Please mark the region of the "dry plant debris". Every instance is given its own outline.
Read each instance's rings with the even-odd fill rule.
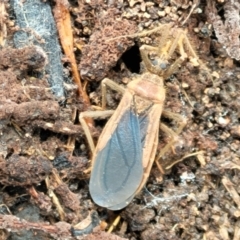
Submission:
[[[69,63],[70,62],[74,80],[76,85],[78,86],[78,93],[80,98],[84,103],[84,107],[86,110],[90,103],[89,98],[82,86],[82,85],[74,53],[73,42],[73,35],[71,25],[70,13],[68,9],[69,8],[69,4],[65,1],[61,0],[57,0],[54,9],[54,15],[57,26],[60,39],[65,54],[68,59]]]
[[[32,197],[32,202],[44,213],[48,215],[53,211],[53,205],[49,197],[41,191],[37,191],[34,187],[43,183],[46,178],[52,174],[54,167],[58,168],[62,178],[67,175],[69,180],[77,176],[82,176],[87,164],[86,158],[81,157],[72,157],[71,152],[67,151],[66,139],[60,139],[55,136],[49,136],[43,141],[38,133],[43,129],[52,130],[52,135],[55,133],[61,133],[67,136],[79,135],[81,132],[81,127],[76,125],[72,122],[72,113],[78,104],[77,102],[73,103],[73,109],[65,107],[61,107],[56,98],[53,94],[46,80],[28,76],[29,72],[35,72],[42,69],[46,63],[46,53],[39,47],[32,46],[20,49],[6,48],[0,51],[0,82],[1,86],[0,93],[0,125],[1,129],[0,142],[0,163],[1,167],[0,174],[0,182],[1,186],[19,186],[23,187],[25,194]],[[51,187],[52,195],[56,193],[58,200],[61,204],[63,211],[79,212],[79,198],[70,190],[68,185],[59,180],[57,185],[53,183],[55,178],[51,178],[49,182],[49,189]],[[71,213],[64,215],[63,220],[67,220],[70,222],[78,221],[82,215]],[[67,168],[60,168],[58,159],[66,158]],[[4,201],[9,197],[7,195],[0,202]],[[13,204],[14,200],[7,200]],[[6,229],[5,225],[0,228]]]
[[[224,22],[218,12],[217,7],[216,9],[217,2],[213,0],[210,1],[208,1],[208,12],[209,12],[208,16],[208,20],[213,26],[216,36],[218,40],[226,50],[227,54],[232,58],[237,59],[235,60],[240,60],[240,42],[239,38],[240,34],[240,16],[239,18],[240,5],[239,1],[234,0],[222,2],[224,3],[220,6],[224,12]]]
[[[35,157],[35,156],[28,158],[21,156],[17,155],[13,155],[8,159],[7,163],[3,158],[0,158],[0,163],[1,167],[0,174],[0,183],[7,186],[9,185],[12,186],[25,186],[29,185],[38,184],[42,181],[49,175],[52,170],[52,166],[48,159],[38,156],[40,157]]]
[[[38,121],[43,120],[49,120],[49,128],[52,126],[50,120],[56,120],[57,122],[68,118],[71,120],[71,111],[63,113],[60,112],[60,107],[56,99],[53,95],[46,80],[41,80],[33,77],[31,78],[25,78],[28,71],[36,71],[45,66],[46,60],[46,55],[42,49],[38,47],[27,47],[29,48],[15,49],[7,48],[0,51],[0,58],[1,62],[0,67],[0,73],[1,77],[0,82],[1,83],[0,96],[1,100],[0,111],[0,120],[13,120],[21,126],[23,123],[27,122],[31,124],[37,119]],[[70,122],[65,124],[66,129],[69,128],[70,133],[74,128]],[[64,125],[62,121],[63,129],[64,131]],[[78,128],[78,135],[79,133],[80,128]]]

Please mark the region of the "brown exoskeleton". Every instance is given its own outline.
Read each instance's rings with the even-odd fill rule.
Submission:
[[[176,71],[181,63],[188,57],[193,63],[200,64],[199,60],[188,39],[185,31],[177,28],[172,28],[170,24],[159,27],[165,30],[159,41],[161,44],[156,47],[145,45],[141,46],[140,50],[142,59],[148,71],[139,76],[128,84],[126,90],[109,79],[105,78],[102,82],[102,107],[106,108],[106,86],[123,93],[122,99],[118,107],[115,111],[106,111],[86,112],[80,113],[80,121],[85,131],[88,142],[93,153],[92,164],[92,169],[90,181],[90,193],[95,203],[103,207],[113,210],[118,210],[127,206],[134,197],[142,188],[147,180],[154,161],[161,167],[158,162],[160,158],[172,145],[177,136],[182,130],[186,123],[185,119],[178,115],[164,110],[164,103],[166,92],[163,81]],[[89,129],[84,119],[88,117],[103,117],[113,115],[107,123],[100,136],[96,148],[94,147],[94,143]],[[159,153],[156,157],[159,132],[159,128],[173,138]],[[177,121],[179,125],[178,129],[174,132],[165,125],[159,122],[162,115]],[[158,66],[154,66],[149,58],[149,52],[153,52],[160,60]],[[177,50],[180,55],[168,69],[167,66],[168,61]],[[150,31],[143,34],[149,34],[154,31]]]

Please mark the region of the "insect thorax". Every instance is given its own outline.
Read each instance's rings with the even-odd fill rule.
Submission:
[[[132,106],[131,106],[136,114],[138,115],[142,115],[146,113],[153,105],[153,102],[149,100],[136,95],[134,95],[133,98]]]

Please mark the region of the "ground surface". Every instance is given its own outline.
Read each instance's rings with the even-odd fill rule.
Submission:
[[[239,185],[240,103],[240,88],[239,43],[240,25],[239,18],[240,4],[236,2],[213,1],[158,0],[152,1],[137,0],[105,1],[98,0],[92,1],[69,1],[76,58],[83,83],[88,82],[86,90],[91,102],[87,107],[75,92],[77,88],[69,81],[64,85],[65,98],[59,99],[53,95],[47,81],[48,76],[43,75],[40,80],[35,72],[42,72],[46,64],[46,55],[34,45],[18,50],[13,47],[12,36],[17,29],[14,23],[14,14],[7,0],[1,5],[0,28],[0,125],[0,239],[141,239],[145,240],[166,239],[240,239],[240,189]],[[199,58],[196,65],[191,61],[190,50],[184,46],[188,57],[171,77],[165,80],[167,94],[164,109],[183,115],[187,120],[187,124],[171,149],[161,158],[160,163],[166,174],[162,175],[154,164],[145,187],[124,210],[114,212],[98,207],[90,198],[88,186],[89,178],[87,171],[91,154],[77,116],[80,111],[97,109],[91,106],[100,106],[100,80],[107,77],[124,86],[134,77],[146,71],[141,61],[139,49],[142,45],[161,46],[162,32],[156,32],[152,34],[141,34],[162,24],[173,23],[169,35],[173,36],[176,29],[187,29],[187,35]],[[83,236],[73,237],[72,232],[80,233],[70,228],[85,220],[89,224],[98,225],[91,234],[87,233]],[[107,95],[109,109],[115,109],[122,96],[115,92],[109,91]],[[105,223],[110,225],[120,213],[121,219],[112,234],[104,233]],[[96,121],[92,133],[96,142],[106,120]],[[159,152],[169,140],[169,136],[160,132],[158,150]],[[64,56],[62,60],[66,75],[71,79],[71,67]],[[161,121],[173,129],[177,128],[176,123],[162,117]],[[170,66],[180,54],[176,50],[169,61]],[[94,218],[96,211],[103,222],[99,225],[99,220]],[[179,162],[182,157],[193,153],[198,153]],[[156,52],[152,58],[160,57]],[[56,2],[51,2],[53,9]]]

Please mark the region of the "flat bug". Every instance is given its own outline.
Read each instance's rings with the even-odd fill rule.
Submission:
[[[178,135],[182,130],[186,123],[185,119],[179,115],[164,110],[164,103],[166,92],[163,81],[176,71],[181,63],[188,57],[193,62],[197,63],[199,60],[188,39],[185,31],[177,28],[173,29],[170,25],[163,25],[162,29],[164,33],[160,39],[161,45],[157,47],[143,45],[140,49],[142,59],[148,71],[140,75],[134,80],[127,85],[126,90],[109,79],[102,80],[103,110],[106,106],[106,86],[123,93],[122,99],[119,105],[115,111],[110,110],[106,111],[84,112],[80,114],[80,121],[86,134],[93,155],[92,162],[92,169],[89,187],[91,196],[95,203],[103,207],[113,210],[118,210],[126,207],[138,192],[142,189],[148,178],[154,159],[160,169],[161,167],[158,161],[163,154],[170,148]],[[84,119],[88,117],[98,118],[99,117],[106,117],[112,115],[104,128],[99,138],[96,148],[94,147],[94,143],[89,129]],[[172,139],[160,152],[156,158],[159,132],[159,128],[172,137]],[[174,132],[162,123],[160,123],[161,114],[178,122],[180,127]],[[168,61],[177,48],[179,51],[180,57],[176,59],[174,63],[167,67]],[[158,56],[160,61],[157,65],[153,65],[149,58],[151,52]],[[183,47],[187,48],[189,54],[188,56]]]

